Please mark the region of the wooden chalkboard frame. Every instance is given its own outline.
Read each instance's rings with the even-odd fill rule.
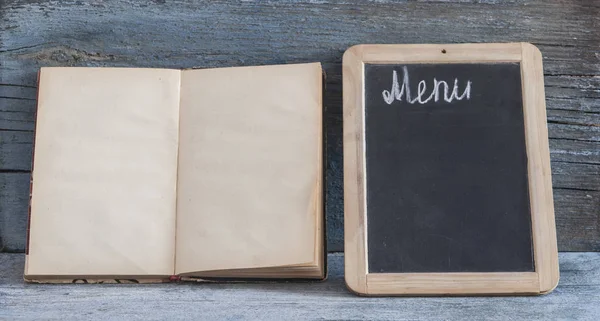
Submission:
[[[542,59],[540,51],[530,43],[499,43],[495,44],[431,44],[397,45],[357,45],[348,49],[343,55],[344,162],[345,278],[348,289],[362,295],[466,295],[489,294],[542,294],[552,291],[558,283],[559,276],[557,247],[548,140]],[[368,268],[365,157],[365,96],[364,63],[390,64],[461,63],[493,63],[497,62],[520,62],[521,73],[530,200],[535,272],[451,273],[369,273]]]

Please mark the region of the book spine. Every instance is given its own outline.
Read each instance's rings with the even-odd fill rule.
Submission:
[[[323,252],[324,257],[323,259],[324,269],[323,282],[328,278],[328,259],[327,218],[327,197],[328,193],[327,184],[328,162],[327,163],[328,137],[326,122],[327,108],[325,104],[325,97],[327,82],[327,75],[324,69],[322,69],[322,94],[321,98],[322,114],[321,118],[323,143],[321,147],[322,149],[322,192],[322,213],[323,217],[321,226],[323,235]]]

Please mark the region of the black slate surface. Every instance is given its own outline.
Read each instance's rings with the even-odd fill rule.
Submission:
[[[530,216],[520,67],[518,63],[490,64],[365,65],[365,120],[368,250],[369,272],[497,272],[534,270]]]

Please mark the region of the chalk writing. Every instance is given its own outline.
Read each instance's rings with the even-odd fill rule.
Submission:
[[[444,91],[441,97],[444,101],[449,103],[455,100],[464,100],[462,99],[470,100],[471,86],[472,82],[468,80],[466,86],[461,95],[458,94],[459,90],[458,79],[454,79],[453,87],[451,92],[449,92],[449,85],[446,81],[433,79],[433,91],[425,98],[424,98],[427,91],[427,83],[422,79],[418,84],[416,97],[412,98],[410,87],[410,82],[409,73],[406,66],[402,67],[403,77],[402,85],[399,84],[397,71],[393,70],[392,82],[392,86],[390,90],[383,90],[382,95],[385,102],[390,106],[395,100],[402,101],[404,97],[408,103],[413,104],[417,103],[422,104],[426,104],[432,100],[436,102],[440,101],[440,90]]]

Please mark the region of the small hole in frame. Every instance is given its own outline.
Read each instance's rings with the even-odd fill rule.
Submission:
[[[445,54],[447,53],[446,49],[442,49],[441,51],[444,55]]]

